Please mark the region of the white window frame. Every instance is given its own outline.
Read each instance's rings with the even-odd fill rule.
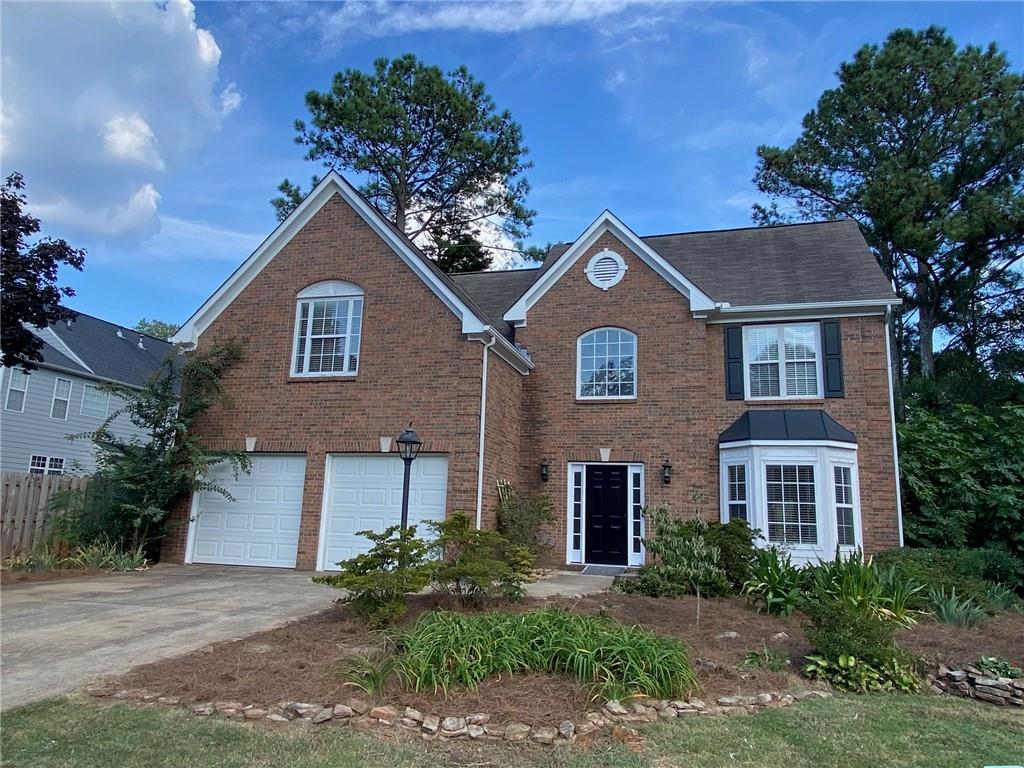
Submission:
[[[50,456],[39,454],[31,454],[27,473],[40,476],[51,475],[59,476],[65,474],[66,459],[64,457]],[[43,466],[35,466],[37,458],[43,461]],[[59,467],[54,464],[59,461]]]
[[[626,465],[628,481],[627,490],[627,523],[626,527],[627,545],[627,567],[639,567],[645,563],[646,548],[644,544],[646,533],[646,519],[639,513],[640,532],[640,545],[639,552],[634,551],[635,536],[634,531],[635,517],[639,512],[633,500],[633,489],[638,477],[640,496],[639,509],[646,507],[646,491],[645,466],[641,463],[617,462],[572,462],[567,465],[566,482],[567,487],[566,564],[575,565],[586,565],[584,558],[586,550],[586,470],[588,466],[607,464]],[[578,549],[573,547],[574,497],[574,474],[577,470],[581,474],[580,523],[580,545]]]
[[[628,401],[637,399],[639,388],[639,347],[637,334],[625,328],[614,326],[604,326],[587,330],[578,336],[576,347],[576,399],[583,401]],[[582,395],[583,384],[582,377],[582,349],[584,339],[599,331],[614,331],[626,334],[632,338],[634,350],[633,357],[633,395]]]
[[[289,362],[290,375],[295,378],[352,377],[357,375],[361,360],[362,338],[364,334],[365,300],[364,292],[356,285],[338,280],[320,282],[307,287],[297,295],[293,335],[293,347]],[[344,357],[346,370],[309,372],[309,362],[311,350],[312,313],[314,301],[349,300],[350,305],[346,328]],[[296,363],[301,335],[300,331],[301,315],[303,305],[309,305],[309,324],[305,338],[305,346],[302,371],[297,370]],[[351,325],[354,314],[354,300],[360,301],[359,316],[360,325],[358,345],[354,352],[355,358],[355,367],[351,370],[347,370],[350,358],[353,353],[351,349]]]
[[[83,386],[83,391],[80,409],[80,415],[92,418],[106,419],[109,411],[110,392],[104,390],[99,386],[94,384],[86,383]],[[99,394],[105,397],[103,412],[102,416],[98,416],[93,413],[85,412],[86,396],[89,390],[93,390]]]
[[[838,547],[842,553],[847,554],[863,547],[857,452],[856,444],[833,441],[810,441],[798,443],[774,440],[760,440],[720,444],[720,521],[728,524],[728,466],[745,463],[747,471],[748,522],[751,528],[762,531],[761,546],[778,546],[790,553],[794,563],[804,564],[833,559],[837,548],[838,536],[833,467],[838,465],[850,467],[853,490],[853,510],[855,545]],[[770,464],[809,464],[815,467],[815,510],[818,539],[816,544],[780,544],[767,541],[767,508],[766,467]]]
[[[54,383],[54,388],[51,402],[50,419],[57,420],[67,421],[70,414],[70,406],[73,394],[73,380],[63,377],[56,377]],[[54,416],[54,408],[58,401],[62,401],[65,405],[63,417]],[[62,382],[67,383],[67,397],[58,397],[58,388]]]
[[[751,474],[748,460],[735,460],[723,461],[722,503],[722,522],[727,523],[731,520],[730,506],[742,504],[745,510],[745,519],[749,524],[751,517]],[[742,467],[744,471],[744,500],[740,501],[731,499],[732,483],[728,472],[734,467]]]
[[[745,399],[751,401],[808,400],[820,400],[824,398],[823,389],[823,370],[821,328],[820,323],[814,322],[806,323],[787,323],[772,325],[756,324],[743,326],[743,355],[744,389]],[[812,330],[815,346],[816,393],[807,395],[787,394],[786,389],[785,331],[788,328],[806,330]],[[776,396],[751,395],[750,369],[753,364],[775,364],[779,374],[780,394]],[[772,331],[776,333],[779,357],[777,361],[756,361],[751,358],[752,344],[749,336],[755,331]]]
[[[15,377],[12,375],[8,375],[8,385],[4,401],[4,410],[21,413],[24,412],[27,400],[27,392],[31,375],[30,373],[21,368],[9,368],[11,374],[18,372],[23,376],[22,382],[23,386],[19,388],[13,386]],[[22,393],[21,408],[15,409],[10,407],[10,393],[12,389]]]

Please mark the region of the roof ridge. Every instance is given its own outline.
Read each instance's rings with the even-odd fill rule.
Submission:
[[[809,226],[815,226],[853,221],[849,218],[838,218],[807,222],[791,222],[766,226],[753,225],[749,226],[685,231],[645,235],[641,236],[642,239],[688,235],[707,234],[742,231],[765,231],[775,229]]]
[[[159,342],[173,346],[173,343],[168,341],[128,326],[110,321],[92,314],[75,309],[67,306],[61,305],[65,309],[69,310],[79,315],[83,315],[93,320],[134,333]]]
[[[490,270],[490,269],[445,273],[449,277],[454,279],[462,276],[486,274],[505,274],[519,272],[530,272],[540,270],[540,263],[536,267],[523,267],[511,269],[500,270]]]

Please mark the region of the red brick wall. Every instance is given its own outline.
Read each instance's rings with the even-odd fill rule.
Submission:
[[[340,197],[336,196],[324,206],[199,338],[199,349],[232,338],[241,344],[245,358],[224,375],[224,383],[233,400],[232,408],[216,407],[196,427],[210,447],[243,448],[245,435],[257,436],[257,451],[305,451],[307,463],[298,553],[298,568],[315,567],[325,458],[328,452],[379,452],[379,435],[396,436],[411,419],[424,442],[423,451],[449,455],[448,511],[475,510],[482,346],[463,337],[459,320]],[[312,283],[332,279],[349,281],[364,289],[363,329],[358,376],[295,380],[289,376],[297,292]],[[173,531],[164,544],[163,557],[180,562],[184,555],[188,499],[175,510]]]
[[[520,487],[519,458],[521,447],[521,410],[523,382],[527,379],[492,351],[490,355],[488,374],[488,394],[485,433],[486,437],[484,453],[485,460],[483,498],[483,528],[496,527],[497,485],[498,480],[506,480],[515,487]]]
[[[647,504],[667,504],[675,514],[691,514],[695,506],[690,493],[697,488],[704,497],[698,508],[710,520],[719,516],[717,435],[747,408],[822,408],[858,434],[865,549],[872,551],[897,544],[895,489],[885,369],[884,329],[881,318],[842,318],[846,398],[763,405],[724,400],[724,328],[692,317],[684,298],[611,234],[600,238],[529,312],[527,325],[517,331],[516,339],[530,351],[536,367],[523,382],[522,476],[525,486],[550,496],[556,519],[549,531],[556,561],[565,561],[567,462],[600,460],[599,447],[611,448],[611,461],[644,463]],[[638,396],[635,401],[576,401],[576,339],[586,331],[599,326],[620,326],[637,334]],[[606,247],[622,255],[629,269],[620,283],[605,292],[591,285],[583,272],[590,256]],[[540,483],[537,465],[543,457],[552,463],[549,483]],[[673,480],[667,487],[661,481],[661,465],[667,457],[673,466]]]

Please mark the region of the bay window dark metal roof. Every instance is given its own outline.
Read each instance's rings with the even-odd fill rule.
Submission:
[[[820,409],[786,410],[747,410],[731,425],[719,435],[719,443],[727,443],[756,440],[775,440],[795,442],[820,441],[824,440],[856,444],[856,435]]]

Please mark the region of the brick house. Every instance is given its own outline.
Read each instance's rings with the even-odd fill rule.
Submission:
[[[355,532],[398,522],[403,470],[393,439],[411,420],[424,444],[412,467],[410,516],[412,523],[466,511],[483,527],[494,527],[498,480],[550,497],[556,518],[549,531],[552,560],[562,564],[640,565],[644,560],[642,507],[664,503],[675,514],[726,520],[739,515],[805,563],[858,547],[873,552],[902,543],[887,328],[890,310],[898,302],[853,221],[639,237],[606,210],[574,242],[554,247],[540,269],[445,275],[337,174],[331,173],[188,321],[174,340],[202,348],[233,338],[245,356],[223,378],[234,403],[211,411],[198,428],[211,449],[247,449],[254,460],[251,475],[218,477],[235,499],[200,492],[177,507],[162,556],[175,561],[329,569],[364,546]]]

